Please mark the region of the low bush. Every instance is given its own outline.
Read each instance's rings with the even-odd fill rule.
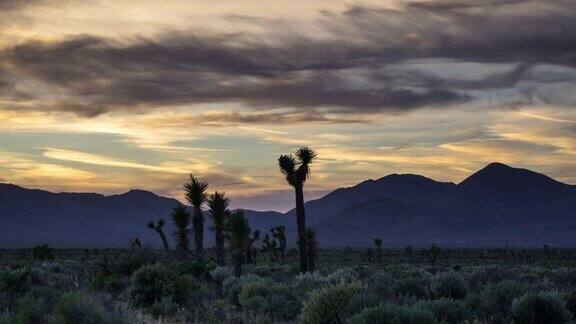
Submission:
[[[395,294],[398,296],[410,296],[418,298],[424,298],[426,294],[426,291],[419,278],[410,277],[412,278],[407,278],[399,280],[395,286]]]
[[[571,318],[571,314],[566,308],[563,300],[556,293],[539,292],[537,293],[528,293],[515,300],[512,305],[512,313],[515,323],[528,323],[535,324],[558,323],[568,323]]]
[[[350,283],[357,280],[359,276],[358,272],[352,269],[346,268],[342,269],[339,269],[327,276],[327,280],[332,283],[334,284],[343,283]]]
[[[562,294],[562,297],[566,305],[566,307],[571,313],[573,318],[576,319],[576,291],[574,290],[569,290],[571,291],[567,291]]]
[[[154,265],[146,265],[136,271],[132,277],[129,294],[133,302],[137,306],[150,306],[166,297],[171,297],[177,303],[181,304],[185,303],[192,292],[197,288],[194,279],[189,275],[178,275],[170,271],[163,265],[159,263]]]
[[[276,284],[272,281],[268,279],[262,279],[248,283],[242,287],[238,296],[239,304],[244,308],[259,313],[266,314],[276,320],[293,320],[297,315],[301,306],[297,296],[286,286]]]
[[[443,299],[439,299],[435,300],[420,301],[414,306],[432,312],[437,320],[442,323],[451,324],[455,324],[462,323],[470,319],[471,319],[472,314],[467,308],[465,303],[459,300]]]
[[[168,316],[173,316],[178,310],[178,305],[173,301],[171,297],[165,297],[155,303],[150,307],[149,311],[152,316],[157,319]]]
[[[468,291],[468,287],[466,282],[459,274],[452,272],[445,272],[435,275],[432,279],[430,288],[435,298],[444,298],[461,299],[465,298]]]
[[[303,305],[301,323],[316,324],[343,323],[347,315],[347,309],[352,298],[363,290],[359,284],[347,284],[342,283],[335,285],[322,288],[311,292],[308,298]]]
[[[416,307],[403,307],[394,305],[384,304],[377,307],[368,308],[356,315],[352,317],[349,321],[350,324],[387,324],[391,323],[398,324],[436,324],[437,322],[432,312]]]
[[[68,292],[63,294],[58,304],[57,310],[58,322],[66,324],[75,324],[79,323],[90,324],[101,324],[108,323],[105,309],[87,294],[79,292]]]
[[[478,301],[476,305],[470,305],[473,310],[475,311],[477,316],[485,320],[502,322],[510,320],[511,314],[511,307],[513,300],[522,295],[526,292],[527,288],[523,285],[515,281],[506,280],[501,282],[486,285],[478,294]]]

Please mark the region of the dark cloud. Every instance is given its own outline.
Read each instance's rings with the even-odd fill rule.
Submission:
[[[485,0],[470,2],[442,1],[409,3],[401,10],[355,6],[341,14],[325,11],[321,22],[330,37],[254,35],[250,34],[204,35],[189,33],[172,33],[153,38],[142,38],[122,43],[92,36],[78,36],[59,42],[30,42],[17,45],[0,53],[0,65],[23,80],[41,81],[61,95],[54,109],[74,111],[87,116],[93,116],[117,109],[129,109],[135,112],[163,106],[212,102],[237,102],[258,110],[273,108],[289,108],[317,115],[325,112],[348,113],[399,112],[423,107],[448,106],[472,99],[466,92],[509,88],[530,77],[530,72],[534,67],[546,64],[568,67],[576,67],[576,3],[572,1]],[[468,76],[445,78],[423,70],[419,71],[391,68],[412,61],[431,59],[453,62],[500,63],[510,65],[507,70],[479,79],[472,79]]]

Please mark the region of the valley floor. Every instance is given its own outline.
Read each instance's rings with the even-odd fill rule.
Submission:
[[[299,275],[296,251],[289,250],[284,264],[268,253],[258,252],[255,264],[244,264],[242,277],[233,276],[232,267],[216,267],[210,254],[202,261],[195,261],[189,256],[146,249],[34,249],[0,250],[0,323],[294,323],[571,323],[576,313],[576,250],[555,249],[546,246],[540,249],[495,249],[491,250],[441,249],[435,254],[429,249],[321,249],[317,251],[317,271]]]

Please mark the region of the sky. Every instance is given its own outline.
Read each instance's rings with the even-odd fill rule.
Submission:
[[[566,183],[576,184],[576,2],[572,0],[419,0],[343,1],[329,0],[253,1],[241,0],[189,1],[163,0],[0,0],[0,182],[55,191],[121,193],[136,188],[182,199],[182,185],[190,172],[210,182],[210,190],[225,190],[232,198],[233,207],[285,211],[293,206],[293,194],[275,165],[278,157],[306,144],[319,153],[306,187],[307,199],[318,198],[331,190],[394,173],[416,173],[441,181],[459,182],[488,163],[496,161],[541,172]]]

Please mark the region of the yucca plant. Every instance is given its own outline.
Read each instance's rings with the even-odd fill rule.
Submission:
[[[275,262],[277,259],[278,244],[276,239],[274,238],[271,239],[269,235],[267,234],[263,237],[262,243],[262,247],[263,251],[267,251],[269,254],[270,258],[270,262]]]
[[[225,226],[225,233],[228,243],[228,247],[234,262],[234,274],[239,277],[242,273],[242,264],[244,263],[245,251],[246,245],[250,238],[250,228],[247,220],[242,211],[238,211],[231,214]]]
[[[157,232],[162,240],[165,251],[168,252],[169,250],[169,245],[166,237],[163,231],[163,228],[165,224],[165,222],[163,219],[159,219],[156,223],[152,221],[150,221],[147,225],[148,228],[153,230]]]
[[[185,195],[187,200],[194,209],[192,224],[193,222],[194,240],[196,257],[200,260],[203,256],[204,250],[203,238],[204,228],[204,218],[202,208],[206,201],[208,196],[206,192],[208,187],[208,183],[201,180],[191,173],[188,180],[184,185]]]
[[[215,236],[216,261],[219,266],[225,266],[225,242],[224,233],[225,225],[230,213],[229,208],[230,200],[225,193],[216,191],[208,196],[208,205],[210,209],[210,214],[212,221],[212,230]]]
[[[314,150],[307,147],[301,147],[296,150],[295,156],[289,155],[281,155],[278,160],[279,167],[286,180],[295,190],[296,204],[296,213],[298,233],[299,256],[300,266],[300,272],[304,273],[309,270],[307,265],[308,259],[306,252],[307,248],[305,231],[306,233],[305,213],[303,187],[310,174],[310,164],[316,159],[317,155]]]
[[[177,250],[185,252],[190,250],[189,242],[189,238],[191,231],[189,228],[191,221],[190,215],[185,206],[179,205],[173,209],[171,216],[171,220],[176,229],[173,234],[176,244]]]
[[[278,226],[272,229],[271,228],[272,236],[277,239],[279,243],[280,261],[283,265],[285,261],[285,256],[287,244],[286,243],[285,226]]]

